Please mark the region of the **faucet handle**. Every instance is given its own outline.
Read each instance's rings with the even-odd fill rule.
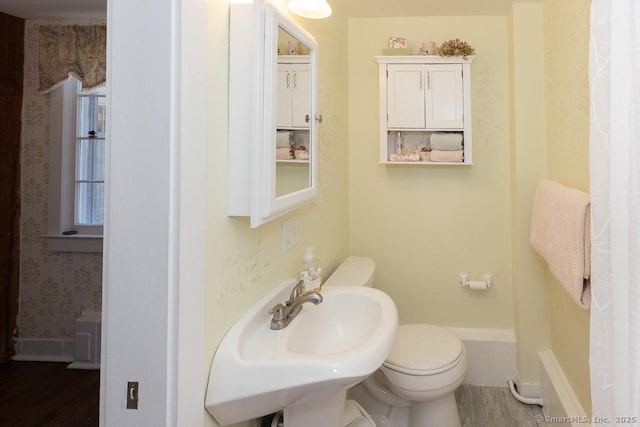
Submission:
[[[300,295],[301,297],[301,289],[304,284],[304,280],[299,280],[292,290],[288,299],[285,304],[290,307]]]
[[[273,315],[273,321],[281,321],[285,320],[284,306],[280,303],[277,303],[268,313]]]

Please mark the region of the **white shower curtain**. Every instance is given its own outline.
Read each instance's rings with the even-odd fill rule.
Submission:
[[[590,123],[590,188],[592,204],[592,291],[590,357],[593,425],[640,425],[640,125],[640,0],[592,0],[591,13],[590,68],[591,112]]]

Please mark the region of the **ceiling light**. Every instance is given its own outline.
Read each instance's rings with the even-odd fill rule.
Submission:
[[[327,2],[326,0],[288,0],[288,9],[295,14],[302,17],[314,19],[322,19],[330,16],[332,12],[331,6]]]

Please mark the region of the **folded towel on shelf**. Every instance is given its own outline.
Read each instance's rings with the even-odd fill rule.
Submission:
[[[279,160],[288,160],[292,159],[291,150],[288,146],[287,148],[281,147],[277,147],[276,150],[276,159]]]
[[[464,150],[451,151],[437,150],[432,150],[430,153],[429,158],[431,162],[459,162],[459,163],[463,162]]]
[[[293,132],[293,135],[292,140],[294,145],[301,146],[309,147],[309,132],[307,131],[296,131],[298,132]]]
[[[590,308],[591,296],[589,280],[591,267],[590,263],[591,249],[590,222],[590,195],[577,189],[566,187],[556,182],[548,180],[542,180],[538,185],[535,197],[531,220],[530,235],[530,242],[532,246],[543,258],[547,263],[551,272],[564,287],[579,307],[586,309]]]
[[[433,133],[430,137],[430,145],[433,150],[456,151],[463,149],[463,137],[461,133]]]
[[[276,140],[276,147],[281,148],[289,148],[291,144],[290,132],[288,131],[277,131]]]
[[[427,146],[428,136],[426,132],[417,132],[411,131],[413,132],[402,132],[402,141],[405,146],[414,145],[420,149]]]

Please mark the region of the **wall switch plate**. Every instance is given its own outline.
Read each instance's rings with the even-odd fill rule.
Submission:
[[[287,252],[293,247],[297,244],[297,218],[293,217],[282,222],[282,249],[283,253]]]

